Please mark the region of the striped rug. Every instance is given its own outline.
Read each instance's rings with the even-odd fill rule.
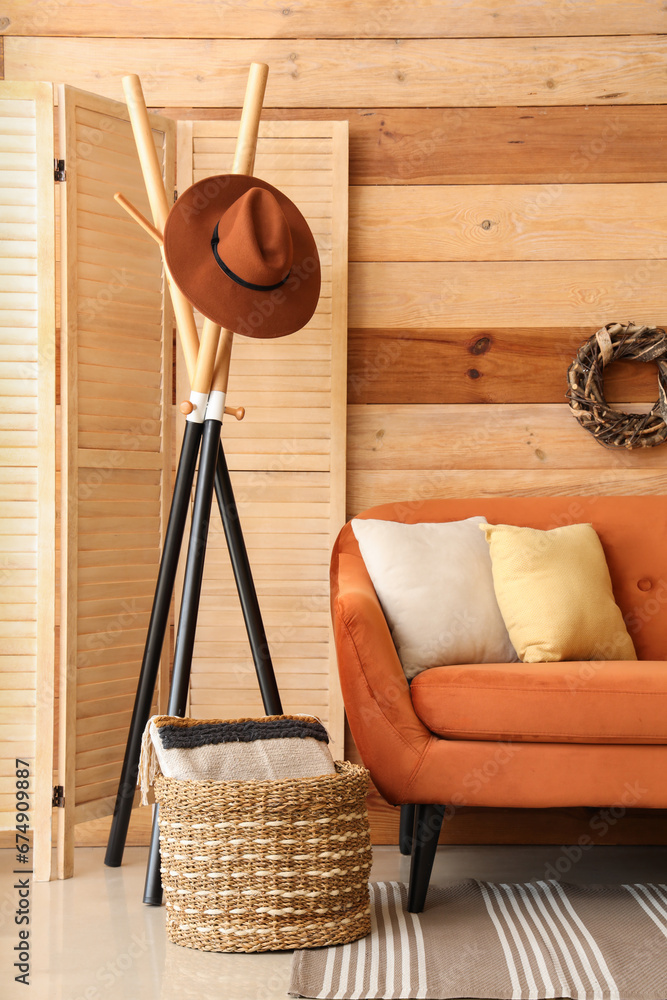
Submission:
[[[486,1000],[541,1000],[545,998],[572,998],[576,1000],[667,1000],[667,884],[597,885],[582,886],[545,880],[521,884],[491,883],[468,879],[441,887],[431,886],[423,914],[416,915],[406,912],[407,886],[396,882],[377,882],[370,885],[372,927],[370,935],[350,945],[294,952],[289,992],[291,996],[342,1000],[430,998],[482,998]]]

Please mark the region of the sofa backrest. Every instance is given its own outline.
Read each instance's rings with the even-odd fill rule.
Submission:
[[[378,506],[359,513],[359,517],[400,521],[406,523],[454,521],[477,515],[484,515],[490,523],[503,523],[545,529],[576,523],[591,523],[600,537],[609,567],[615,598],[621,609],[639,659],[667,659],[667,498],[654,495],[632,496],[536,497],[509,497],[478,499],[449,499],[408,501]],[[357,542],[348,524],[342,531],[337,544],[338,551],[359,552]]]

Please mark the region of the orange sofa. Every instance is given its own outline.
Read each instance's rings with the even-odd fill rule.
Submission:
[[[413,523],[453,521],[483,514],[490,523],[505,523],[547,529],[570,523],[591,523],[600,537],[608,563],[615,596],[636,649],[638,661],[465,664],[423,670],[409,685],[404,675],[392,638],[350,524],[342,528],[333,550],[331,565],[331,606],[342,691],[351,731],[363,760],[380,792],[390,803],[404,806],[401,833],[414,814],[409,910],[422,911],[445,809],[463,805],[542,808],[570,806],[666,808],[667,804],[667,500],[658,496],[604,497],[508,498],[420,501],[382,505],[357,516]]]

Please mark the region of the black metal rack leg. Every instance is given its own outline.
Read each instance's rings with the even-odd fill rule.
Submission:
[[[215,490],[242,610],[262,698],[264,710],[267,715],[280,715],[283,710],[253,578],[223,447],[220,441],[215,482]]]
[[[208,492],[209,500],[204,525],[201,508],[205,496],[202,492],[199,511],[193,513],[193,532],[198,524],[196,543],[187,556],[198,564],[199,577],[184,593],[174,666],[175,687],[170,692],[169,713],[183,715],[188,694],[190,670],[210,513],[212,454],[216,455],[213,476],[214,487],[259,684],[265,713],[282,715],[282,706],[255,587],[217,421],[208,421],[204,424],[187,421],[185,430],[163,550],[127,743],[105,858],[106,866],[117,867],[122,861],[136,788],[142,735],[149,718],[164,640],[199,450],[201,445],[200,480],[205,463],[202,436],[207,424],[208,481],[201,486]],[[145,901],[159,906],[162,896],[159,874],[159,844],[156,821],[154,821],[148,869],[153,873],[151,885],[147,877]],[[181,635],[181,622],[186,628]]]
[[[186,709],[207,542],[215,477],[220,444],[221,421],[207,419],[204,424],[199,467],[181,603],[168,708],[168,715],[183,717]],[[143,901],[148,905],[162,905],[158,821],[158,806],[154,811],[152,832]]]
[[[149,718],[168,620],[171,601],[202,434],[202,423],[186,422],[183,440],[156,587],[133,711],[105,857],[105,866],[120,867],[123,855],[136,787],[142,735]]]

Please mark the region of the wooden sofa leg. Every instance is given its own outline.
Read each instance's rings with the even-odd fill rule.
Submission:
[[[416,808],[414,804],[409,804],[400,806],[399,848],[402,855],[411,855],[414,828],[415,814]]]
[[[410,879],[408,894],[408,912],[420,913],[423,909],[429,884],[439,836],[446,807],[444,805],[418,804],[416,809]]]

